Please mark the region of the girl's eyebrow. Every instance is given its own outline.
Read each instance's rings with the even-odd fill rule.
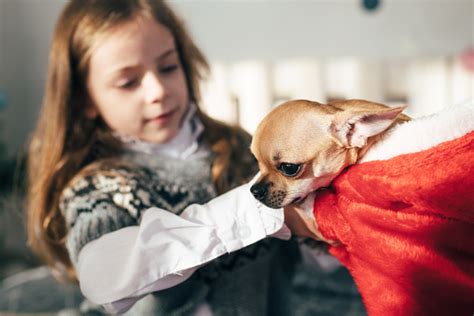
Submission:
[[[126,66],[117,68],[109,73],[109,77],[113,79],[116,77],[126,73],[131,72],[141,67],[139,66],[141,65],[130,65]],[[175,47],[173,47],[166,51],[155,59],[157,60],[155,61],[160,62],[170,56],[178,53]]]
[[[109,72],[106,77],[107,78],[106,80],[108,84],[112,84],[117,80],[122,77],[122,76],[127,75],[132,73],[140,67],[139,65],[131,65],[127,66],[121,67]]]
[[[113,76],[118,75],[132,71],[140,67],[140,65],[126,65],[128,66],[119,67],[110,72],[110,75]],[[156,61],[159,62],[170,56],[174,54],[177,54],[177,50],[174,47],[166,51],[156,58]]]

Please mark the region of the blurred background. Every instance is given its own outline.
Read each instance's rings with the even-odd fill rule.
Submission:
[[[444,107],[472,99],[474,95],[474,0],[267,0],[263,1],[195,0],[175,0],[169,1],[185,21],[195,40],[207,56],[212,67],[212,74],[203,85],[203,108],[212,116],[227,122],[239,124],[252,134],[258,123],[272,107],[287,99],[303,98],[324,102],[336,99],[363,98],[391,105],[406,104],[408,114],[414,117],[430,114]],[[23,222],[23,164],[25,145],[34,126],[41,102],[45,80],[49,46],[54,25],[65,0],[0,0],[0,282],[14,287],[16,273],[39,264],[27,248]]]

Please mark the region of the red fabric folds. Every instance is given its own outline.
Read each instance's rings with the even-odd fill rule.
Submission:
[[[348,268],[353,276],[365,303],[369,315],[474,315],[474,131],[458,139],[442,143],[430,149],[415,153],[398,156],[389,160],[368,162],[352,166],[342,173],[333,183],[333,187],[318,194],[314,204],[314,215],[324,237],[341,242],[339,246],[330,248],[330,252]]]

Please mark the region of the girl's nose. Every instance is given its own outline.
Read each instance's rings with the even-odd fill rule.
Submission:
[[[166,89],[164,83],[160,79],[158,74],[153,72],[149,72],[143,77],[142,82],[144,90],[144,97],[147,104],[159,102],[163,99],[166,94]]]

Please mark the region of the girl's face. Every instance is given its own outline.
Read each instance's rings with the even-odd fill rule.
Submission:
[[[173,37],[167,28],[151,19],[139,17],[132,21],[120,26],[92,48],[87,81],[87,86],[92,102],[92,107],[87,110],[88,116],[101,115],[104,120],[110,128],[118,133],[136,137],[142,140],[155,143],[164,143],[169,141],[178,133],[189,102],[188,91],[184,72],[181,66]]]

